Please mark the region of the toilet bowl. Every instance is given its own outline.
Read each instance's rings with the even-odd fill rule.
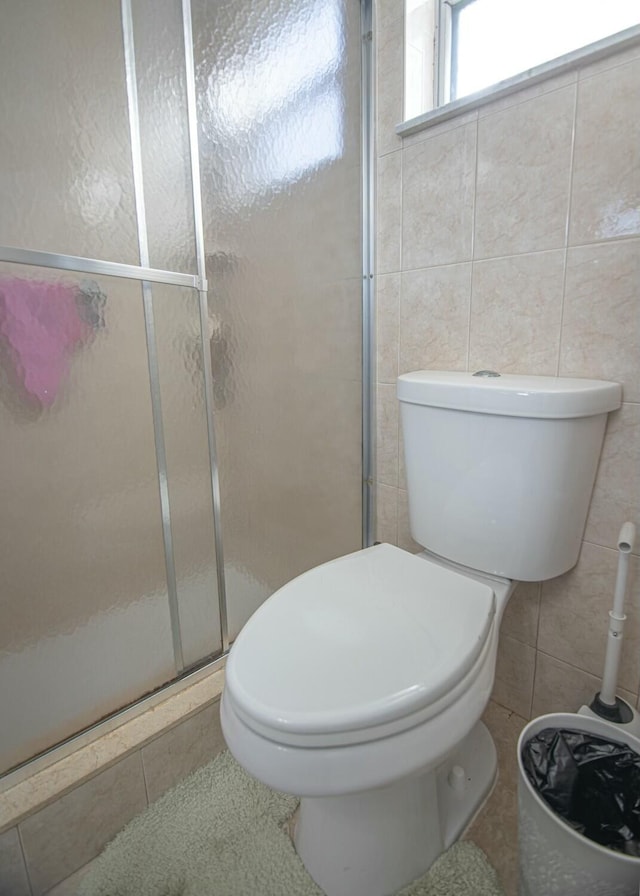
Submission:
[[[269,786],[302,797],[293,842],[307,870],[328,896],[388,896],[424,872],[442,851],[461,835],[489,794],[496,775],[496,748],[480,719],[492,690],[500,621],[516,580],[540,581],[566,572],[576,562],[605,428],[607,412],[620,404],[620,385],[598,381],[515,376],[475,379],[471,374],[426,372],[401,376],[398,387],[404,431],[412,535],[430,550],[416,556],[387,544],[377,545],[318,566],[279,589],[249,620],[230,651],[221,710],[222,726],[230,751],[247,770]]]
[[[491,789],[496,771],[495,749],[485,728],[477,723],[489,698],[493,682],[499,620],[514,585],[507,580],[474,575],[427,555],[416,556],[384,543],[325,564],[293,580],[263,605],[241,632],[228,661],[221,713],[223,728],[230,750],[249,772],[273,788],[294,793],[302,798],[295,834],[296,848],[311,875],[329,896],[392,893],[422,872],[461,832]],[[296,637],[286,637],[287,622],[295,626]]]

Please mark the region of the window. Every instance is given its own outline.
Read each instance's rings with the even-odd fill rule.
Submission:
[[[640,21],[640,3],[636,0],[406,0],[406,91],[406,118],[413,118],[430,110],[485,89],[584,47],[638,25]]]

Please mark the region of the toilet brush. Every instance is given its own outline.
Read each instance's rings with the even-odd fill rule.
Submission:
[[[616,695],[616,690],[622,650],[625,618],[624,608],[630,555],[633,549],[635,538],[635,525],[626,521],[621,528],[618,540],[618,567],[615,587],[613,608],[609,613],[609,626],[602,685],[600,690],[595,696],[589,707],[584,706],[578,711],[582,714],[599,717],[607,721],[633,729],[634,733],[640,734],[640,719],[634,709],[627,703]]]

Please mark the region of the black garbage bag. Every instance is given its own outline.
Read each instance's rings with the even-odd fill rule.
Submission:
[[[598,737],[583,731],[547,728],[541,731],[525,744],[522,753],[523,766],[532,785],[549,807],[577,831],[592,841],[632,856],[640,857],[640,755],[626,745]]]

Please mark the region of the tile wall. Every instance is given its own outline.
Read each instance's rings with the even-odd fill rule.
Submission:
[[[611,416],[578,564],[572,571],[548,583],[519,585],[508,607],[502,628],[494,700],[525,718],[556,710],[575,710],[598,689],[617,565],[616,541],[621,524],[630,519],[640,528],[640,115],[640,45],[568,72],[403,139],[394,133],[403,116],[403,0],[377,0],[377,283],[378,329],[377,538],[417,551],[408,529],[407,498],[395,388],[397,374],[421,368],[460,370],[496,369],[502,372],[604,378],[623,384],[623,407]],[[640,684],[640,539],[631,564],[624,654],[619,684],[621,695],[636,703]]]
[[[41,896],[75,892],[74,888],[61,885],[102,851],[107,844],[130,820],[183,778],[207,762],[224,749],[219,717],[218,699],[113,764],[99,771],[79,785],[0,834],[0,896]]]

